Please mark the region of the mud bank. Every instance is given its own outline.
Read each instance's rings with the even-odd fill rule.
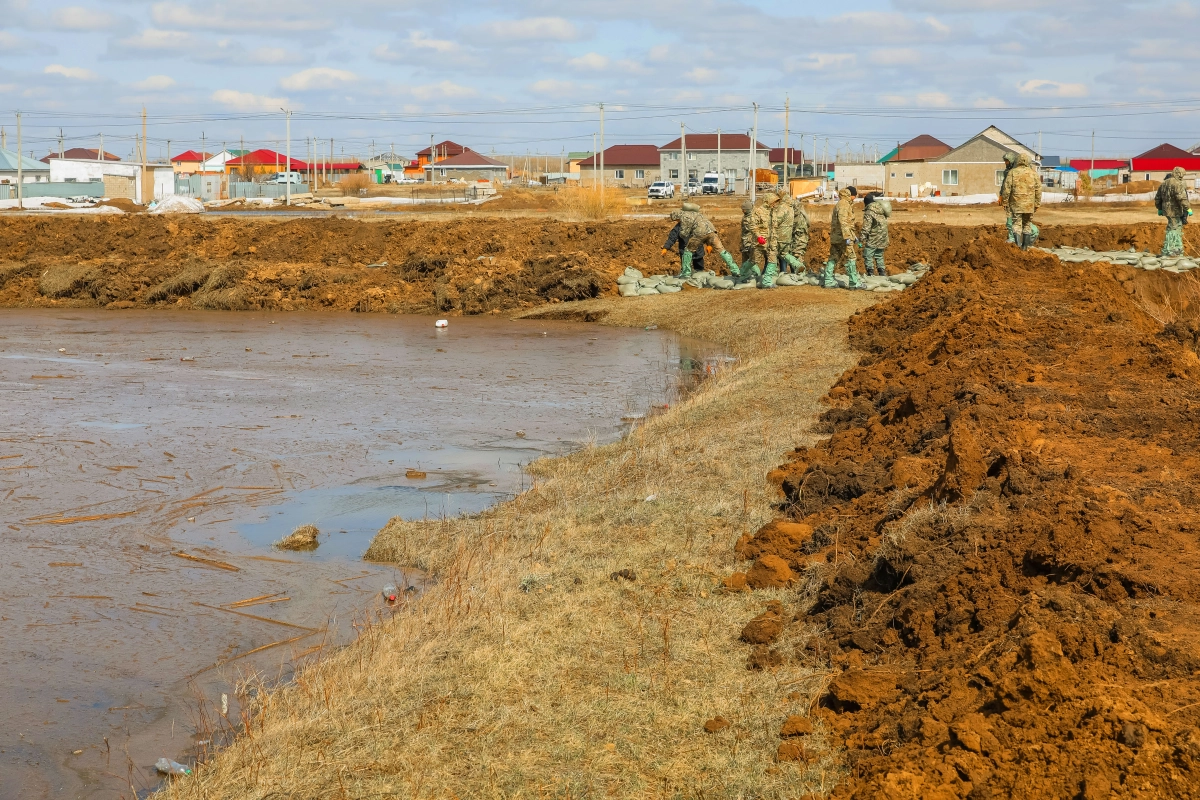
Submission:
[[[1194,797],[1200,794],[1200,629],[1198,609],[1200,451],[1195,424],[1200,398],[1196,324],[1150,317],[1137,301],[1150,278],[1126,267],[1063,265],[1052,257],[981,239],[943,253],[930,277],[908,293],[858,314],[851,322],[851,343],[865,355],[833,388],[823,420],[830,437],[816,446],[797,448],[769,477],[785,495],[787,518],[738,541],[737,552],[753,562],[750,585],[798,587],[812,605],[745,649],[751,666],[773,670],[794,662],[828,671],[828,683],[810,718],[844,747],[850,774],[833,795],[858,798],[1049,797]],[[1093,242],[1102,235],[1138,246],[1137,231],[1086,231]],[[781,748],[778,758],[803,757],[803,747]]]
[[[678,258],[659,254],[670,222],[656,219],[576,223],[534,219],[471,218],[450,220],[258,219],[206,218],[202,216],[179,218],[129,216],[110,218],[8,218],[0,228],[0,307],[173,307],[234,310],[348,310],[366,312],[473,314],[518,310],[542,304],[613,295],[615,277],[631,264],[648,274],[676,271]],[[980,233],[996,235],[999,226],[968,228],[934,224],[894,222],[888,259],[895,272],[915,261],[930,261],[944,250],[957,247]],[[1044,243],[1078,246],[1158,248],[1163,228],[1153,225],[1044,226]],[[827,224],[815,224],[808,260],[815,269],[828,252]],[[739,237],[737,220],[717,223],[725,243],[736,248]],[[1191,252],[1200,251],[1200,232],[1188,229]]]

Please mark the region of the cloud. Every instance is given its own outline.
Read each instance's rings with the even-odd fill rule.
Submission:
[[[844,69],[854,66],[857,56],[853,53],[812,53],[803,58],[792,61],[791,68],[807,71],[822,71],[830,69]]]
[[[573,23],[563,17],[532,17],[515,20],[500,20],[484,24],[480,27],[487,35],[506,41],[572,41],[580,37],[579,31]]]
[[[132,84],[133,88],[144,91],[163,91],[171,88],[176,85],[176,81],[171,77],[164,75],[153,75]]]
[[[926,92],[917,94],[916,99],[918,105],[930,107],[947,107],[953,105],[951,98],[946,93],[940,92]]]
[[[43,73],[49,75],[57,75],[73,80],[90,81],[95,80],[99,77],[92,71],[84,68],[74,67],[69,67],[58,64],[50,64],[43,69]]]
[[[293,2],[284,3],[267,0],[241,0],[237,2],[207,2],[197,5],[181,2],[157,2],[151,8],[151,18],[157,24],[167,28],[214,31],[238,31],[253,34],[267,32],[328,30],[337,26],[323,13],[317,13],[313,3]]]
[[[456,84],[447,80],[434,84],[413,87],[409,90],[413,96],[421,100],[449,100],[470,98],[477,96],[478,92],[471,88]]]
[[[976,108],[1001,108],[1009,106],[1004,100],[994,96],[990,96],[988,97],[980,98],[975,100],[972,105]]]
[[[534,82],[530,87],[530,90],[537,94],[553,96],[566,96],[575,92],[576,87],[573,82],[553,79],[545,79]]]
[[[264,65],[292,65],[305,62],[309,57],[303,52],[295,49],[279,47],[260,47],[250,52],[246,58],[249,63]]]
[[[922,59],[921,51],[914,48],[880,48],[870,52],[868,58],[871,63],[882,66],[910,66],[920,63]]]
[[[154,52],[177,51],[187,49],[194,45],[194,37],[188,32],[148,28],[140,31],[134,35],[117,40],[116,44],[119,49],[148,52]]]
[[[410,32],[406,43],[412,48],[431,51],[443,54],[457,52],[460,48],[459,43],[446,39],[434,39],[424,32],[415,30]]]
[[[313,67],[283,78],[280,82],[281,87],[289,91],[309,91],[331,89],[360,80],[357,74],[350,71],[325,67]]]
[[[607,57],[594,52],[590,52],[581,56],[567,60],[568,65],[577,69],[586,70],[603,70],[608,68],[612,61]]]
[[[684,74],[684,77],[693,82],[698,83],[715,83],[719,78],[721,74],[712,69],[701,67],[696,67]]]
[[[98,10],[81,6],[68,6],[54,10],[51,16],[51,22],[54,27],[61,30],[78,31],[94,31],[105,30],[114,26],[117,22],[114,16]]]
[[[257,95],[252,93],[226,89],[222,89],[214,92],[211,96],[212,100],[231,109],[239,111],[275,111],[288,106],[288,98]]]
[[[1017,87],[1020,94],[1030,96],[1067,98],[1087,96],[1088,90],[1085,84],[1079,83],[1064,83],[1041,79],[1032,79],[1019,84]]]
[[[23,38],[5,30],[0,30],[0,50],[10,55],[22,53],[40,53],[53,52],[53,48],[36,40]]]

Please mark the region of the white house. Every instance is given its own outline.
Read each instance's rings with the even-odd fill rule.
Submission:
[[[145,192],[142,166],[136,163],[53,158],[49,163],[50,181],[67,183],[80,182],[103,181],[105,196],[112,198],[126,198],[138,203],[144,203],[175,193],[174,170],[170,165],[148,165],[147,170],[153,181],[152,187],[145,187],[153,193],[153,197],[143,197]]]
[[[21,166],[21,178],[24,183],[45,182],[50,180],[50,168],[43,162],[21,155],[11,150],[0,148],[0,183],[16,184],[18,172],[18,159]]]

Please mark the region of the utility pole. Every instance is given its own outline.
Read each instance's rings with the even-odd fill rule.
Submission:
[[[594,131],[593,136],[593,148],[592,155],[593,167],[592,165],[593,173],[593,189],[597,189],[597,177],[598,155],[596,149],[597,135]]]
[[[104,161],[104,136],[102,132],[100,135],[100,146],[97,156],[97,161]]]
[[[790,132],[789,128],[790,118],[790,98],[785,94],[785,119],[784,152],[784,171],[783,169],[784,184],[790,189],[789,177],[790,169],[789,144],[789,136]]]
[[[600,204],[603,214],[604,202],[604,190],[605,186],[604,173],[604,103],[599,103],[599,137],[600,159]]]
[[[718,176],[718,184],[719,190],[723,190],[724,182],[724,175],[722,171],[721,160],[721,131],[719,127],[717,130],[717,154],[716,169]]]
[[[23,177],[22,135],[21,112],[16,112],[17,134],[17,190],[18,208],[23,210],[23,199],[24,195],[23,188]]]
[[[748,175],[750,183],[750,200],[754,203],[756,196],[756,160],[758,123],[757,119],[758,115],[758,104],[754,102],[753,107],[754,111],[753,118],[753,131],[751,136],[750,149],[750,167],[748,171]]]
[[[1093,129],[1091,136],[1091,160],[1089,170],[1089,180],[1093,177],[1092,172],[1095,168],[1094,164],[1095,160],[1094,154],[1095,150],[1094,144],[1095,140],[1095,133]]]
[[[684,123],[680,122],[681,136],[680,140],[681,144],[681,150],[680,150],[682,166],[681,171],[681,196],[686,200],[689,183],[689,177],[687,167],[686,136]]]
[[[141,175],[141,202],[148,205],[148,199],[153,201],[153,177],[148,174],[147,139],[147,123],[145,106],[144,105],[142,110],[141,159],[142,170]],[[150,187],[149,198],[147,198],[146,184],[148,176],[150,179]]]
[[[59,137],[59,158],[61,159],[65,157],[64,143],[64,139],[61,127],[60,129]]]
[[[291,143],[290,130],[291,110],[285,110],[286,118],[286,127],[285,131],[286,141],[286,159],[287,181],[285,185],[285,206],[290,206],[291,186],[291,164],[292,160],[291,155]],[[372,143],[372,152],[373,150],[373,141]]]

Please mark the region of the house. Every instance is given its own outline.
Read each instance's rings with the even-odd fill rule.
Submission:
[[[74,160],[82,160],[119,162],[120,158],[108,152],[103,152],[103,159],[101,159],[100,151],[96,149],[80,148],[68,148],[61,155],[58,153],[50,153],[39,160],[48,165],[52,160],[62,158]]]
[[[578,176],[581,171],[580,163],[595,154],[591,151],[573,151],[567,153],[567,171]]]
[[[950,152],[952,148],[947,144],[928,134],[923,134],[902,144],[898,144],[896,148],[880,159],[880,163],[919,161],[925,161],[938,158]]]
[[[460,154],[426,164],[424,170],[426,183],[445,183],[451,181],[467,181],[490,180],[494,184],[508,179],[509,168],[506,164],[465,148]]]
[[[768,159],[771,170],[775,170],[782,180],[784,176],[783,166],[786,158],[789,165],[787,172],[787,177],[799,176],[803,174],[805,163],[802,151],[796,148],[788,148],[778,147],[769,149]]]
[[[202,165],[201,173],[219,173],[224,174],[226,171],[225,166],[230,160],[244,156],[251,152],[249,149],[224,149],[220,152],[210,156],[204,161]]]
[[[370,177],[372,182],[378,184],[390,183],[403,176],[405,168],[410,164],[410,160],[401,157],[394,153],[383,153],[362,164],[363,168]]]
[[[1196,155],[1175,146],[1164,143],[1131,159],[1130,164],[1132,174],[1135,180],[1146,180],[1161,181],[1177,166],[1183,167],[1189,178],[1194,179],[1200,176],[1200,155]]]
[[[173,168],[164,164],[148,164],[144,170],[141,163],[110,160],[97,160],[94,150],[91,157],[79,159],[53,157],[49,162],[50,181],[54,183],[84,183],[102,181],[104,186],[104,196],[111,198],[127,198],[139,203],[147,203],[162,193],[174,194],[174,181]],[[167,181],[159,179],[159,171],[170,176],[170,191],[166,192]]]
[[[50,181],[50,167],[45,163],[4,148],[0,148],[0,184],[16,184],[18,177],[18,164],[20,164],[21,172],[21,180],[25,183],[46,182]]]
[[[169,159],[176,174],[186,176],[203,171],[204,164],[213,154],[205,152],[201,153],[194,150],[187,150]]]
[[[659,149],[656,145],[631,144],[609,146],[603,152],[603,173],[600,172],[600,158],[596,155],[592,155],[579,161],[579,175],[580,185],[586,187],[596,185],[597,180],[603,180],[605,185],[611,185],[636,188],[645,187],[659,179],[660,172],[659,168],[660,160]]]
[[[424,179],[427,165],[461,155],[466,152],[473,152],[471,149],[448,140],[416,152],[416,159],[404,168],[404,177]]]
[[[294,158],[289,163],[285,155],[269,149],[258,149],[224,161],[224,171],[229,175],[237,174],[242,181],[252,181],[260,177],[288,171],[305,172],[310,168],[307,163]],[[354,161],[354,170],[357,171],[359,164]]]
[[[994,126],[990,126],[962,144],[942,154],[923,160],[902,161],[898,158],[886,164],[884,192],[891,196],[904,195],[914,197],[938,194],[945,196],[998,195],[1003,179],[1005,167],[1003,157],[1006,153],[1025,154],[1035,163],[1040,160],[1037,153]],[[903,155],[905,147],[901,146],[899,155]]]
[[[689,134],[683,139],[678,138],[659,149],[661,180],[683,183],[680,176],[684,173],[681,150],[686,149],[687,157],[686,173],[688,180],[699,182],[705,173],[714,172],[725,175],[727,181],[733,183],[735,191],[745,191],[747,175],[752,163],[755,170],[770,170],[770,148],[756,141],[752,144],[750,135],[745,134]],[[750,157],[753,149],[753,163]]]

